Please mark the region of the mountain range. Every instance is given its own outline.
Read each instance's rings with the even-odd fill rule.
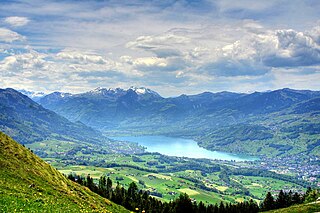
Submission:
[[[45,107],[58,113],[73,121],[80,121],[90,126],[100,129],[118,128],[132,126],[132,122],[140,120],[139,125],[148,123],[160,126],[167,126],[169,122],[186,122],[191,117],[197,116],[209,118],[214,114],[228,114],[232,116],[236,123],[241,121],[244,116],[253,115],[263,115],[287,109],[298,103],[316,98],[320,96],[320,92],[315,91],[284,89],[267,92],[257,92],[249,94],[225,92],[215,93],[206,92],[196,95],[183,95],[172,98],[163,98],[157,93],[149,89],[143,88],[131,88],[124,90],[119,88],[111,89],[98,88],[85,93],[77,94],[63,93],[55,92],[40,98],[38,102]],[[223,121],[229,123],[233,121],[225,120]],[[315,106],[317,104],[312,102]]]
[[[84,125],[82,122],[71,122],[65,118],[43,107],[26,96],[15,90],[11,89],[0,89],[0,127],[1,131],[5,132],[21,143],[24,144],[36,141],[44,140],[48,138],[63,139],[71,139],[81,141],[92,142],[100,141],[105,139],[100,132]]]
[[[255,155],[273,155],[292,154],[304,152],[319,155],[319,145],[320,121],[319,117],[320,109],[320,91],[284,89],[264,92],[256,92],[249,94],[242,93],[222,92],[215,93],[207,92],[195,95],[181,95],[177,97],[163,98],[155,91],[142,87],[132,87],[126,90],[119,88],[98,88],[87,92],[76,94],[56,92],[46,95],[36,100],[44,108],[62,116],[73,122],[82,123],[96,130],[101,131],[108,135],[121,134],[159,134],[172,136],[193,138],[198,141],[199,145],[207,149],[234,152],[247,153]]]
[[[110,134],[160,134],[183,137],[190,137],[196,139],[200,145],[208,149],[247,153],[263,155],[268,152],[280,155],[291,150],[291,152],[305,152],[320,153],[316,150],[309,149],[313,147],[317,149],[318,137],[314,137],[320,130],[318,117],[320,110],[320,91],[296,90],[286,88],[267,92],[255,92],[250,94],[226,92],[211,93],[207,92],[195,95],[183,95],[167,98],[161,97],[158,93],[146,88],[112,89],[98,88],[91,91],[78,94],[52,93],[41,98],[38,102],[45,107],[73,121],[80,121],[87,125]],[[313,135],[306,140],[306,134]]]

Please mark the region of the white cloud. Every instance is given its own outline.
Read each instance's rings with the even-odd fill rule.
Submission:
[[[320,44],[320,21],[318,21],[318,26],[317,26],[313,28],[308,32],[307,32],[318,45]]]
[[[0,28],[0,42],[2,41],[4,42],[11,43],[15,41],[21,41],[25,40],[25,37],[19,34],[18,33],[5,28]]]
[[[133,69],[144,72],[149,74],[153,72],[162,71],[170,72],[185,69],[186,65],[185,61],[182,58],[178,57],[169,57],[165,58],[155,57],[145,57],[133,58],[129,56],[122,56],[121,59],[124,62],[132,66],[131,69]]]
[[[45,60],[46,54],[42,54],[35,51],[30,51],[32,52],[27,53],[9,56],[5,57],[1,62],[0,60],[0,69],[2,76],[13,76],[18,75],[22,73],[35,72],[38,70],[48,69],[48,62]]]
[[[273,67],[291,67],[308,66],[320,63],[319,46],[317,41],[320,31],[315,28],[309,32],[300,32],[292,30],[273,30],[267,29],[255,21],[245,20],[239,26],[235,27],[238,33],[234,42],[218,46],[208,41],[209,37],[204,36],[206,34],[211,35],[210,28],[203,34],[204,30],[199,29],[198,37],[193,31],[181,30],[174,30],[160,35],[148,36],[141,36],[133,41],[126,44],[126,47],[138,50],[144,57],[127,56],[122,58],[124,62],[132,66],[131,68],[145,72],[160,71],[178,71],[175,77],[179,78],[189,72],[189,76],[196,76],[191,73],[215,76],[233,77],[238,76],[261,76],[271,71]],[[222,31],[216,33],[215,38],[220,38],[225,37],[226,41],[233,37],[229,33],[231,26],[225,26],[226,34]],[[205,40],[201,39],[200,35],[205,37]]]
[[[302,67],[320,64],[320,46],[317,40],[320,34],[316,27],[310,33],[306,32],[300,32],[293,30],[274,30],[276,31],[267,30],[258,25],[250,25],[250,29],[246,36],[241,39],[210,52],[211,57],[201,65],[198,70],[203,73],[210,73],[213,75],[220,76],[263,75],[271,71],[272,68],[283,67]],[[245,28],[249,27],[246,23]],[[252,28],[257,29],[259,30],[252,30]]]
[[[30,21],[27,17],[12,16],[10,17],[6,17],[4,20],[4,22],[14,27],[19,27],[27,25]]]
[[[119,64],[115,62],[108,62],[107,64],[95,63],[100,61],[90,57],[90,60],[85,60],[86,63],[79,62],[75,62],[74,59],[70,60],[62,60],[56,57],[56,54],[52,54],[40,53],[30,49],[28,53],[17,54],[5,57],[0,63],[0,84],[9,87],[9,86],[20,89],[25,88],[34,88],[33,90],[49,92],[57,90],[62,90],[71,92],[75,92],[76,89],[83,89],[80,91],[84,91],[89,88],[91,84],[95,84],[99,83],[101,87],[108,83],[117,82],[124,78],[125,75],[134,76],[135,73],[126,72],[117,70]],[[75,55],[86,55],[79,52]],[[83,57],[79,57],[80,61],[83,60]]]
[[[142,36],[138,37],[135,41],[129,42],[127,43],[127,47],[132,48],[150,49],[157,48],[162,46],[167,47],[171,47],[174,45],[178,45],[190,43],[190,39],[186,37],[168,33],[169,34],[165,34],[158,36]]]
[[[85,53],[80,51],[74,50],[63,50],[56,55],[58,59],[69,61],[74,63],[85,64],[93,63],[96,64],[106,64],[107,62],[107,60],[102,56],[97,54],[89,53]]]
[[[178,56],[182,54],[180,50],[184,48],[183,47],[189,46],[192,40],[188,37],[179,35],[176,35],[172,33],[165,33],[161,35],[149,36],[151,35],[145,36],[141,36],[137,38],[133,41],[127,43],[126,46],[127,48],[136,49],[147,51],[154,53],[157,57],[165,58],[167,57]]]
[[[320,44],[309,35],[303,32],[298,32],[294,30],[277,30],[274,34],[275,39],[276,43],[274,45],[274,53],[270,53],[265,55],[263,59],[266,65],[274,67],[279,67],[306,66],[318,64],[320,63]],[[317,32],[319,37],[320,36],[320,32]]]
[[[132,64],[135,66],[140,67],[138,66],[147,67],[153,67],[155,66],[160,67],[164,67],[168,66],[168,63],[166,59],[154,57],[146,57],[142,58],[138,58],[132,61]]]
[[[29,88],[40,85],[44,88],[75,90],[100,86],[111,86],[150,85],[156,87],[163,95],[166,87],[172,91],[189,92],[212,90],[241,90],[242,87],[248,89],[270,89],[277,72],[284,74],[282,70],[295,69],[300,71],[291,75],[293,79],[299,75],[311,75],[310,67],[319,65],[320,24],[316,23],[320,4],[313,2],[283,0],[280,4],[278,0],[260,1],[241,0],[236,2],[220,0],[214,1],[180,2],[175,1],[147,2],[117,1],[104,2],[72,1],[49,1],[31,0],[27,1],[7,3],[5,7],[0,7],[0,13],[4,18],[0,20],[3,26],[12,27],[24,26],[23,30],[15,32],[0,27],[0,49],[2,57],[7,56],[0,63],[2,81],[25,85]],[[28,43],[31,49],[37,49],[39,53],[30,53],[20,41],[26,39],[16,32],[28,34]],[[281,82],[281,74],[277,80]]]

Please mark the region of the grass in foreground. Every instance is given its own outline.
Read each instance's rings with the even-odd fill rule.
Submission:
[[[270,213],[311,213],[320,212],[320,204],[319,202],[317,203],[312,203],[306,204],[296,205],[286,208],[280,209],[269,211],[267,212]]]
[[[97,195],[86,188],[72,182],[47,163],[42,160],[29,150],[14,141],[6,135],[0,132],[0,212],[129,212],[125,209]]]

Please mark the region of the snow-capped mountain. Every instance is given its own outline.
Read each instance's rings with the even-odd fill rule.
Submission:
[[[19,92],[27,96],[32,99],[32,100],[37,101],[46,95],[45,93],[41,92],[37,92],[29,91],[22,89],[23,90],[18,90]]]
[[[120,88],[105,88],[99,87],[95,89],[85,93],[79,94],[76,96],[89,97],[95,97],[108,98],[117,99],[127,94],[132,91],[140,98],[151,98],[149,97],[159,98],[161,97],[158,93],[150,89],[143,87],[136,87],[132,86],[127,89],[127,90]]]
[[[70,93],[54,92],[52,93],[42,97],[35,102],[37,102],[43,105],[44,104],[49,104],[58,102],[62,100],[64,100],[69,97],[71,97],[74,95]]]
[[[105,88],[99,87],[95,89],[85,93],[79,94],[78,95],[78,96],[93,97],[100,97],[113,98],[117,98],[126,94],[126,90],[125,90],[121,88]]]
[[[117,88],[103,88],[100,87],[84,93],[75,94],[55,92],[45,96],[39,100],[39,103],[47,109],[53,109],[58,113],[64,116],[72,121],[76,121],[80,120],[81,122],[89,120],[99,126],[106,124],[106,127],[115,120],[119,120],[131,115],[143,114],[147,113],[142,110],[146,105],[151,105],[156,102],[163,99],[159,94],[152,90],[144,87],[131,87],[127,89]],[[103,118],[103,123],[100,119],[96,119],[96,116]],[[81,113],[87,117],[84,118],[77,113]],[[68,108],[68,113],[63,111]]]
[[[132,90],[138,94],[138,95],[151,94],[156,96],[160,96],[158,93],[150,89],[143,87],[136,87],[132,86],[127,90]]]

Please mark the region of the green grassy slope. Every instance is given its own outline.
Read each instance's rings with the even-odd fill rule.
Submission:
[[[88,189],[70,181],[50,165],[39,158],[29,150],[14,141],[6,135],[0,132],[0,212],[128,212],[127,210],[95,194]]]
[[[317,203],[303,204],[299,205],[295,205],[287,208],[279,209],[271,211],[267,211],[270,213],[309,213],[320,212],[320,204],[319,202]]]

